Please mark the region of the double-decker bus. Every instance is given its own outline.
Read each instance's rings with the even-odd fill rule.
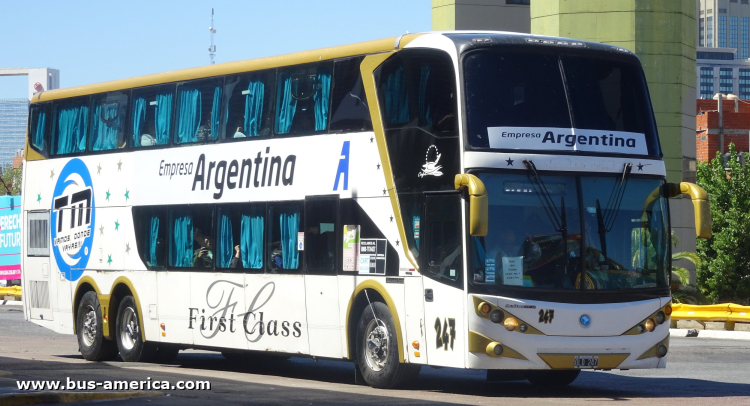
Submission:
[[[537,384],[568,384],[584,369],[625,369],[665,367],[669,339],[670,291],[670,227],[668,198],[685,193],[694,199],[697,236],[710,237],[710,213],[705,192],[691,183],[668,184],[644,74],[636,56],[624,48],[574,40],[494,32],[433,32],[253,60],[233,62],[39,93],[31,101],[24,174],[24,246],[22,254],[25,313],[27,320],[61,333],[76,333],[84,359],[169,360],[186,347],[214,350],[252,362],[253,351],[346,360],[356,363],[357,376],[374,387],[389,388],[409,383],[424,365],[488,370],[490,378],[511,371]]]

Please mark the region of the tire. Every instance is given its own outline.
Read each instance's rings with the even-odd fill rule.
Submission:
[[[117,311],[116,336],[116,340],[118,349],[123,361],[130,362],[147,362],[151,360],[156,347],[144,344],[142,337],[142,326],[138,316],[137,306],[133,297],[129,295],[123,298],[120,303]]]
[[[89,361],[99,361],[112,360],[117,356],[118,350],[116,343],[114,341],[105,339],[103,335],[103,322],[100,305],[96,293],[92,290],[83,295],[79,304],[76,319],[76,327],[79,350],[84,358]]]
[[[376,388],[389,389],[403,386],[412,382],[421,370],[419,365],[400,363],[398,357],[398,344],[394,322],[388,307],[384,304],[379,302],[373,302],[372,307],[367,306],[360,317],[357,329],[356,342],[357,365],[365,382],[369,385]],[[379,322],[374,317],[373,310]]]
[[[557,386],[565,386],[570,384],[578,377],[580,370],[542,370],[538,371],[526,371],[525,374],[526,379],[533,385],[538,386],[554,387]]]

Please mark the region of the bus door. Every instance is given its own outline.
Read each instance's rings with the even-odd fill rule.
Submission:
[[[26,239],[26,247],[22,277],[24,281],[23,285],[24,293],[23,297],[31,319],[44,320],[53,320],[53,314],[51,304],[50,267],[50,245],[49,227],[50,211],[41,212],[27,212],[26,230],[23,234]]]
[[[424,218],[422,222],[423,244],[420,257],[420,266],[423,275],[426,341],[425,345],[429,364],[454,367],[464,367],[465,340],[464,327],[465,312],[464,307],[462,241],[462,201],[460,192],[425,193]]]

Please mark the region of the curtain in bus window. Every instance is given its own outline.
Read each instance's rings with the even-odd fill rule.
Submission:
[[[218,256],[220,261],[219,264],[221,268],[229,268],[232,258],[234,249],[234,245],[231,219],[226,215],[222,215],[221,220],[218,247]]]
[[[141,147],[141,137],[145,120],[146,114],[146,100],[142,97],[138,97],[134,102],[133,107],[132,123],[134,142],[135,147]]]
[[[92,133],[93,141],[92,150],[95,151],[117,149],[117,141],[120,124],[120,118],[118,114],[119,103],[110,103],[108,104],[99,104],[95,107]]]
[[[36,128],[34,130],[34,135],[33,140],[34,146],[40,150],[44,150],[44,133],[46,118],[46,112],[42,111],[39,111],[37,118]]]
[[[327,127],[330,93],[331,74],[322,73],[318,75],[318,89],[314,95],[315,130],[318,131],[325,130]]]
[[[177,121],[177,143],[189,143],[196,142],[198,130],[201,123],[201,92],[197,89],[181,89],[179,95],[179,113]]]
[[[278,134],[285,134],[289,132],[291,128],[297,104],[297,100],[292,95],[291,87],[292,85],[292,78],[291,76],[284,79],[283,88],[283,92],[281,100],[279,104],[279,110],[276,115],[276,126]]]
[[[403,66],[401,66],[396,70],[389,74],[386,80],[385,85],[386,116],[389,124],[402,124],[408,122],[409,118],[409,104],[408,95],[406,87],[405,74]]]
[[[282,253],[282,265],[283,269],[298,269],[298,263],[299,253],[297,249],[297,238],[299,230],[299,226],[300,214],[295,210],[293,209],[286,212],[281,212],[280,217],[281,245]]]
[[[57,143],[57,148],[55,152],[58,154],[65,154],[84,151],[86,146],[86,138],[88,111],[88,106],[79,106],[81,107],[64,108],[59,111],[58,120]]]
[[[262,215],[243,215],[241,221],[241,240],[240,244],[243,267],[247,269],[259,269],[263,267],[263,236],[264,220]]]
[[[210,126],[212,140],[216,140],[218,136],[221,118],[221,101],[222,89],[220,86],[216,86],[214,91]]]
[[[430,77],[430,66],[426,64],[421,66],[420,74],[419,93],[418,98],[420,121],[427,124],[432,125],[432,120],[431,107],[428,96],[432,96],[427,94],[429,75]]]
[[[173,93],[166,93],[164,94],[158,94],[156,97],[155,122],[156,140],[157,145],[166,145],[169,141],[169,136],[171,129],[171,122]]]
[[[250,81],[245,98],[244,131],[246,136],[258,136],[262,120],[264,96],[265,84],[261,81]]]
[[[174,229],[172,245],[171,260],[171,265],[178,267],[191,267],[193,264],[193,226],[192,219],[190,216],[176,217],[174,223]]]
[[[157,253],[157,246],[159,226],[159,219],[156,215],[151,218],[151,225],[149,243],[149,266],[158,266]]]

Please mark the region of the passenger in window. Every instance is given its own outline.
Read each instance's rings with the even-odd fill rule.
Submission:
[[[212,140],[211,131],[211,116],[206,120],[204,124],[200,126],[197,132],[197,142],[201,143],[202,142],[206,142]]]
[[[147,131],[140,136],[140,146],[150,146],[157,145],[157,141],[155,137],[151,134],[155,134],[154,127],[154,123],[148,123]],[[132,136],[136,137],[137,135]]]
[[[241,258],[240,245],[236,245],[234,248],[235,252],[234,256],[233,256],[229,266],[229,268],[236,268],[240,267],[241,262],[240,259]]]
[[[243,133],[242,122],[241,120],[238,120],[236,130],[233,136],[233,138],[243,138],[247,137],[246,134]]]
[[[275,272],[279,270],[283,269],[283,259],[282,255],[283,255],[280,241],[272,242],[272,251],[270,265],[271,263],[272,272]]]
[[[213,259],[213,243],[209,237],[205,236],[200,228],[196,227],[194,230],[194,248],[193,263],[193,267],[211,267]]]

